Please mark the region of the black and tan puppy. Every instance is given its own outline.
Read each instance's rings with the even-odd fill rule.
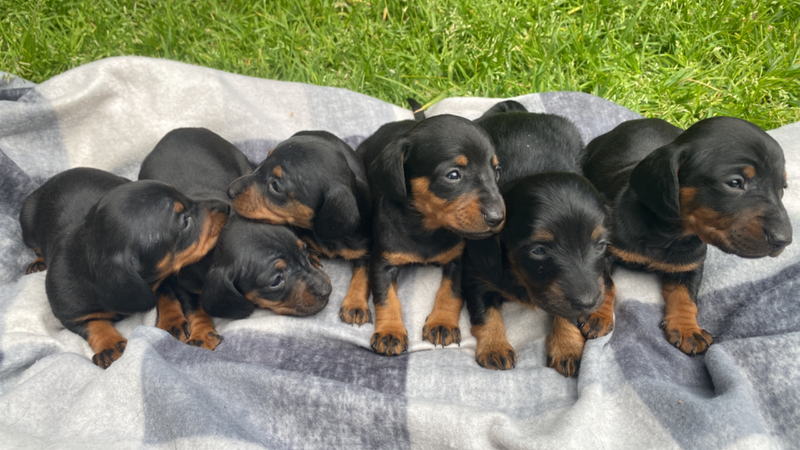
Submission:
[[[200,260],[214,245],[226,221],[229,205],[217,200],[197,200],[186,196],[164,183],[153,181],[130,182],[114,175],[94,169],[78,168],[57,175],[36,190],[24,203],[20,218],[25,242],[38,249],[47,267],[46,290],[52,310],[65,327],[85,338],[95,353],[91,360],[104,369],[121,356],[127,342],[114,327],[113,323],[134,313],[147,311],[159,305],[159,317],[169,316],[169,311],[162,311],[155,291],[165,279],[185,266]],[[158,327],[169,331],[173,323],[159,319]]]
[[[215,348],[222,338],[214,330],[207,315],[231,318],[244,318],[258,306],[280,314],[303,315],[313,314],[326,305],[330,291],[330,284],[325,273],[311,265],[304,245],[298,245],[298,238],[289,230],[249,221],[235,215],[229,219],[218,241],[217,248],[199,262],[183,268],[178,274],[169,278],[160,291],[160,302],[179,302],[188,321],[182,330],[188,343],[210,349]],[[228,202],[227,190],[230,183],[252,171],[252,166],[243,154],[232,144],[206,128],[183,128],[168,132],[143,161],[139,178],[169,181],[179,190],[201,198],[212,198]],[[207,289],[211,290],[200,301],[200,297]],[[238,288],[246,289],[239,293]]]
[[[236,319],[247,317],[256,307],[270,310],[277,314],[296,316],[309,316],[317,313],[326,306],[331,292],[330,280],[309,255],[305,244],[287,227],[254,222],[234,214],[223,231],[213,255],[213,262],[208,272],[201,296],[202,307],[212,316]]]
[[[665,303],[665,317],[662,324],[667,340],[686,354],[693,355],[706,351],[713,341],[712,335],[697,324],[697,295],[702,279],[707,244],[713,245],[725,252],[748,258],[776,256],[792,241],[792,227],[781,200],[786,184],[785,161],[781,147],[758,126],[744,120],[727,117],[717,117],[699,121],[685,131],[658,119],[645,119],[626,122],[592,141],[588,146],[584,172],[613,207],[613,232],[608,250],[615,260],[627,266],[644,269],[660,275]]]
[[[598,192],[579,172],[583,145],[577,128],[566,119],[555,115],[519,112],[519,108],[500,108],[511,101],[495,106],[477,121],[493,138],[501,168],[500,184],[507,210],[506,224],[499,236],[467,243],[464,260],[464,291],[472,326],[472,333],[477,339],[476,360],[484,368],[509,370],[516,364],[516,354],[507,339],[500,309],[504,302],[513,301],[540,308],[554,316],[553,329],[547,340],[547,365],[569,377],[577,374],[585,340],[605,335],[613,329],[613,307],[614,287],[606,266],[607,213]]]
[[[505,209],[496,182],[498,164],[493,145],[488,135],[471,121],[451,115],[440,115],[419,122],[409,121],[386,124],[356,150],[364,159],[375,201],[374,244],[371,260],[370,275],[376,319],[371,345],[378,354],[397,355],[408,349],[408,335],[402,320],[401,305],[397,295],[397,276],[400,267],[409,264],[430,264],[442,266],[444,275],[432,309],[423,329],[423,338],[435,344],[447,345],[460,342],[459,316],[462,305],[461,288],[461,257],[465,244],[464,238],[477,239],[492,235],[502,228],[505,218]]]
[[[277,225],[290,225],[312,250],[329,258],[342,258],[353,262],[353,273],[349,288],[340,308],[339,315],[343,322],[360,325],[373,320],[368,305],[369,290],[367,268],[371,244],[372,202],[362,161],[346,143],[332,134],[324,131],[303,131],[280,143],[252,173],[236,180],[229,186],[228,194],[236,211],[244,217]]]

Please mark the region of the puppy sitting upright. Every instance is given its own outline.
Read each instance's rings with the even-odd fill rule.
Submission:
[[[662,324],[667,340],[683,352],[692,356],[706,351],[713,341],[712,335],[697,324],[697,295],[702,279],[707,244],[713,245],[725,252],[748,258],[776,256],[792,241],[792,227],[781,200],[786,184],[785,162],[782,149],[768,134],[750,122],[730,117],[718,117],[699,121],[685,131],[658,119],[645,119],[626,122],[589,143],[584,169],[586,175],[611,204],[613,211],[613,232],[608,251],[619,263],[660,275],[665,303],[665,316]]]
[[[212,200],[199,201],[186,196],[164,183],[153,181],[132,182],[96,169],[79,168],[66,171],[50,179],[26,199],[20,217],[25,243],[39,248],[47,268],[46,284],[47,296],[54,314],[66,328],[86,339],[94,352],[92,361],[104,369],[121,356],[127,342],[112,324],[134,313],[147,311],[159,305],[159,316],[167,315],[169,311],[163,311],[154,292],[165,278],[202,258],[214,245],[227,217],[229,206],[223,202]],[[159,321],[159,327],[170,330],[174,323]]]
[[[378,354],[397,355],[408,349],[408,336],[402,320],[401,305],[397,295],[397,277],[400,266],[411,264],[435,264],[443,267],[443,278],[432,309],[423,329],[423,338],[435,344],[447,345],[460,342],[459,316],[462,305],[461,289],[461,255],[465,245],[464,238],[477,239],[487,237],[501,230],[505,217],[505,208],[496,183],[498,161],[489,136],[471,121],[451,115],[440,115],[419,122],[405,121],[385,125],[356,150],[364,159],[375,201],[374,242],[370,271],[376,318],[371,345]]]
[[[506,224],[499,236],[467,243],[464,259],[464,291],[472,326],[472,334],[477,338],[476,361],[485,368],[506,370],[515,367],[516,353],[507,340],[500,309],[504,302],[511,300],[542,309],[554,316],[552,333],[547,337],[547,365],[567,376],[577,375],[585,339],[606,335],[613,327],[613,308],[614,286],[606,267],[605,254],[607,231],[605,209],[598,193],[587,180],[578,174],[583,145],[577,128],[566,119],[555,115],[519,112],[523,107],[513,100],[497,104],[477,121],[493,139],[502,170],[499,182],[507,210]]]
[[[230,318],[243,318],[250,314],[257,306],[270,309],[279,314],[310,315],[322,309],[327,303],[330,287],[328,277],[320,270],[312,266],[304,246],[290,230],[250,221],[234,215],[228,221],[218,241],[217,249],[195,264],[185,267],[160,290],[160,302],[180,304],[189,322],[186,328],[188,343],[210,349],[215,348],[222,338],[215,331],[208,315]],[[241,151],[222,137],[205,128],[180,128],[167,133],[144,160],[139,175],[139,179],[155,179],[171,183],[181,191],[197,196],[228,202],[227,187],[236,179],[252,171],[252,166]]]
[[[353,262],[353,271],[350,285],[339,311],[340,319],[347,323],[360,325],[372,321],[368,303],[369,291],[367,269],[368,255],[371,244],[372,202],[362,161],[346,143],[332,134],[324,131],[303,131],[280,143],[253,172],[234,181],[228,188],[228,194],[236,211],[244,217],[277,225],[289,225],[316,252],[331,258],[342,258]]]

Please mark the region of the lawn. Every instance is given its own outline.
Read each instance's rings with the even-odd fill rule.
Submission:
[[[660,117],[684,127],[707,116],[728,115],[746,118],[768,129],[800,120],[800,3],[795,0],[760,1],[642,0],[553,1],[449,0],[427,1],[302,1],[298,0],[224,1],[0,0],[0,68],[38,83],[71,68],[108,56],[139,55],[171,59],[251,76],[348,88],[404,107],[407,96],[428,104],[448,96],[506,97],[535,92],[566,90],[586,92],[609,99],[647,116]]]

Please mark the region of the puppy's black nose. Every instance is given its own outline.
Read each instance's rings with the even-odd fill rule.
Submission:
[[[243,192],[247,185],[247,183],[243,176],[233,181],[229,186],[227,192],[229,198],[232,199]]]
[[[792,241],[791,229],[790,228],[788,233],[782,232],[765,232],[768,242],[771,246],[773,251],[778,251],[783,249],[793,242]]]
[[[501,209],[496,209],[494,210],[485,210],[483,213],[483,217],[486,223],[490,228],[494,228],[500,225],[504,220],[504,211]]]

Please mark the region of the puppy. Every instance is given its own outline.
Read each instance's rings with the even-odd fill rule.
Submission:
[[[297,238],[291,231],[250,222],[239,217],[231,217],[218,240],[217,249],[195,264],[183,268],[176,276],[170,277],[161,292],[163,302],[179,302],[189,323],[181,331],[190,344],[212,349],[223,339],[214,330],[208,315],[235,318],[247,317],[257,305],[280,314],[307,315],[315,313],[325,306],[330,292],[330,284],[325,274],[310,264],[304,244],[298,247]],[[184,128],[174,130],[165,135],[143,162],[139,175],[139,179],[155,179],[172,183],[180,190],[199,197],[219,199],[228,203],[227,188],[232,181],[252,171],[252,165],[234,145],[206,128]],[[247,291],[269,292],[268,298],[251,296],[246,300],[234,287],[233,281],[239,286],[246,286]],[[296,288],[293,297],[282,291],[286,283],[274,283],[279,277]],[[209,283],[213,289],[201,299],[200,294],[208,289]]]
[[[699,121],[685,131],[658,119],[645,119],[626,122],[589,143],[584,173],[611,204],[613,219],[612,234],[608,251],[615,261],[627,266],[654,272],[660,276],[665,304],[665,316],[662,324],[667,340],[683,352],[692,356],[706,351],[713,341],[712,335],[697,324],[697,295],[702,279],[704,262],[708,243],[725,252],[748,258],[777,257],[792,240],[791,224],[781,200],[786,184],[785,160],[782,149],[768,134],[750,122],[730,117],[717,117]]]
[[[397,295],[397,275],[400,267],[409,264],[430,264],[442,266],[443,276],[433,309],[423,328],[423,338],[435,344],[447,345],[460,342],[459,316],[462,305],[461,291],[461,258],[466,238],[477,239],[488,237],[501,229],[505,219],[505,208],[496,183],[498,161],[491,140],[484,131],[469,120],[450,115],[440,115],[419,122],[407,121],[386,124],[360,145],[357,151],[364,159],[375,203],[374,228],[374,245],[370,263],[370,281],[375,309],[375,332],[371,339],[371,346],[379,354],[396,355],[408,350],[408,336],[402,320],[401,305]]]
[[[613,329],[613,307],[614,287],[606,266],[605,249],[608,232],[606,211],[598,193],[587,180],[578,174],[583,145],[577,128],[566,119],[555,115],[519,112],[522,106],[512,100],[496,105],[477,121],[493,138],[501,168],[500,184],[507,211],[506,225],[498,236],[467,243],[464,260],[464,291],[472,326],[471,332],[477,338],[476,361],[485,368],[506,370],[515,367],[516,354],[507,339],[500,309],[503,303],[510,300],[542,309],[554,316],[553,329],[547,340],[547,364],[565,376],[577,376],[585,339],[605,335]]]
[[[234,319],[246,318],[257,307],[272,310],[275,314],[298,316],[309,316],[317,313],[326,306],[331,292],[331,285],[328,277],[309,256],[306,246],[288,227],[258,223],[233,215],[224,229],[214,252],[213,262],[208,272],[200,299],[202,308],[213,316]]]
[[[371,245],[372,201],[362,161],[346,143],[332,134],[324,131],[303,131],[280,143],[252,173],[238,178],[229,185],[228,194],[237,213],[247,218],[277,225],[289,225],[313,251],[329,258],[342,258],[353,262],[353,271],[350,285],[339,310],[340,319],[346,323],[362,325],[373,320],[368,304],[369,291],[367,265]]]
[[[67,171],[52,178],[26,199],[20,216],[25,242],[38,250],[47,268],[46,290],[53,313],[67,329],[84,337],[95,353],[91,361],[104,369],[123,354],[127,341],[114,328],[113,323],[134,313],[147,311],[159,305],[159,317],[167,315],[154,292],[166,278],[182,268],[199,260],[213,247],[227,218],[229,206],[218,200],[197,200],[186,196],[164,183],[153,181],[132,182],[95,169],[80,168]],[[174,324],[159,320],[159,327],[169,330]]]

